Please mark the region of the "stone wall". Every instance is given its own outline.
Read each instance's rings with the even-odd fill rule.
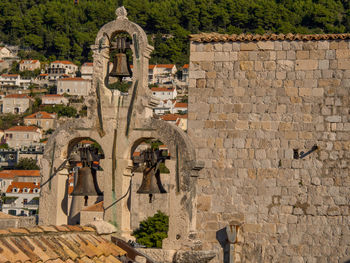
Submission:
[[[205,167],[200,173],[197,186],[197,235],[202,242],[202,249],[217,251],[217,257],[211,262],[223,262],[224,251],[218,240],[222,229],[231,222],[240,225],[235,250],[236,262],[343,262],[350,257],[349,201],[350,195],[349,159],[350,141],[349,93],[350,83],[350,57],[349,40],[290,40],[231,42],[223,37],[216,42],[191,40],[188,133],[195,145],[198,158],[205,162]],[[316,144],[319,149],[302,159],[294,159],[294,150],[308,152]]]

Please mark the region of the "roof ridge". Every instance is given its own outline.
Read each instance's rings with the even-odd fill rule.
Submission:
[[[43,226],[27,227],[17,228],[1,229],[0,232],[0,237],[7,236],[14,236],[21,235],[19,236],[27,235],[31,236],[34,235],[36,236],[42,234],[46,234],[44,235],[51,234],[73,233],[87,233],[96,232],[96,230],[92,227],[76,225],[61,225],[59,226],[51,225],[49,226]]]
[[[189,35],[190,40],[194,42],[227,42],[231,41],[233,42],[256,41],[274,41],[287,40],[291,41],[296,40],[302,41],[321,40],[335,40],[339,39],[342,40],[346,39],[350,39],[350,33],[328,34],[294,34],[290,33],[286,34],[273,34],[275,33],[259,35],[261,34],[238,34],[240,35],[235,34],[229,35],[230,34],[210,33],[201,33],[199,34],[193,34]]]

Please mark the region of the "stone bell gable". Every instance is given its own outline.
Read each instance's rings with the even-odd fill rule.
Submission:
[[[349,207],[349,132],[350,34],[314,35],[235,35],[201,34],[191,36],[189,79],[188,133],[196,149],[197,158],[205,163],[197,181],[197,211],[196,230],[204,248],[217,251],[217,262],[234,258],[235,262],[344,262],[350,258],[348,237]],[[236,236],[230,244],[225,226],[235,229]]]
[[[93,53],[93,72],[91,93],[87,96],[88,112],[87,117],[69,121],[59,127],[48,140],[41,164],[42,178],[39,220],[39,224],[50,224],[55,225],[71,223],[81,223],[81,211],[88,207],[103,201],[103,220],[117,226],[119,235],[126,240],[131,238],[132,213],[147,213],[143,205],[140,211],[135,211],[135,199],[149,203],[153,200],[148,195],[138,196],[133,181],[137,175],[141,181],[142,173],[136,174],[132,158],[134,150],[143,142],[151,140],[159,140],[166,145],[170,155],[166,162],[171,174],[167,178],[167,191],[160,209],[165,206],[169,206],[169,227],[168,238],[163,241],[163,249],[174,251],[188,251],[195,247],[198,242],[195,231],[196,210],[195,189],[197,175],[202,166],[196,159],[196,155],[189,136],[182,130],[153,116],[153,108],[158,105],[159,99],[153,97],[148,85],[148,61],[153,47],[149,45],[144,31],[136,24],[128,20],[125,8],[121,7],[116,10],[117,18],[103,26],[97,34],[95,44],[91,46]],[[121,92],[111,87],[115,80],[112,75],[109,60],[113,53],[113,49],[122,52],[114,40],[120,33],[127,41],[127,47],[131,49],[133,70],[128,90]],[[71,177],[73,162],[79,167],[92,163],[91,170],[79,168],[77,185],[83,176],[88,177],[92,174],[101,191],[102,195],[92,197],[84,194],[83,187],[69,195],[69,190],[73,181]],[[84,145],[83,141],[92,141],[100,146],[100,152],[93,161],[82,160],[77,154],[77,148],[81,150],[92,149]],[[213,254],[197,251],[199,258],[212,258]],[[100,169],[92,170],[97,165]],[[125,84],[120,77],[119,82]],[[155,197],[157,201],[161,197]]]

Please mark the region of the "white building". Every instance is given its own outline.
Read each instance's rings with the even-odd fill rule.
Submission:
[[[2,112],[5,113],[20,114],[24,112],[31,106],[32,102],[32,98],[25,94],[11,94],[6,96],[2,99],[3,103]]]
[[[69,95],[82,96],[86,96],[90,93],[91,87],[91,81],[86,79],[80,78],[65,78],[63,79],[59,79],[57,82],[57,93],[59,94],[63,94],[65,93]]]
[[[17,182],[40,182],[40,170],[4,170],[0,171],[0,189],[1,193],[5,193],[10,184],[14,181]]]
[[[22,71],[33,71],[37,69],[40,69],[41,65],[39,60],[21,60],[19,64],[19,70]]]
[[[30,182],[12,182],[9,186],[6,191],[5,197],[5,201],[2,207],[4,213],[12,215],[24,216],[28,216],[37,214],[37,212],[39,205],[40,187],[40,183]]]
[[[174,87],[153,87],[155,88],[151,88],[151,89],[153,96],[154,96],[162,100],[169,100],[176,99],[177,93],[176,88]]]
[[[43,96],[42,97],[42,104],[47,105],[62,105],[60,104],[67,105],[69,102],[69,100],[65,97],[59,94],[48,94]]]
[[[156,83],[160,83],[163,84],[168,82],[172,82],[175,78],[175,75],[177,71],[175,64],[157,64],[155,68],[154,69],[155,72],[154,73],[156,81]]]
[[[80,71],[81,73],[81,77],[84,79],[92,80],[93,70],[93,63],[89,62],[85,62],[81,67]]]
[[[49,67],[48,69],[48,73],[51,74],[59,74],[57,75],[67,74],[71,76],[75,76],[75,74],[78,70],[78,66],[73,63],[74,62],[66,61],[53,61],[55,62],[51,62]]]
[[[176,102],[173,108],[173,111],[170,113],[187,113],[188,109],[188,103]]]
[[[41,131],[38,127],[34,126],[14,126],[4,131],[5,132],[5,136],[6,142],[10,148],[19,148],[25,146],[30,146],[41,141],[42,135]]]
[[[189,64],[185,64],[182,69],[182,81],[188,83],[189,75]]]
[[[0,59],[5,59],[12,58],[16,57],[15,54],[14,54],[6,47],[0,47]]]
[[[9,86],[15,86],[19,87],[26,88],[30,85],[31,81],[30,79],[21,79],[20,75],[18,74],[2,74],[0,77],[0,86],[4,87]]]
[[[159,104],[154,108],[154,113],[158,115],[161,115],[167,113],[172,113],[173,111],[174,106],[176,102],[175,100],[161,100]]]

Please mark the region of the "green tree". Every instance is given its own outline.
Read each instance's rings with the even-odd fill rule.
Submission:
[[[169,221],[169,217],[160,211],[158,211],[153,217],[149,217],[145,220],[140,222],[140,227],[132,233],[136,238],[137,242],[146,246],[147,247],[153,247],[162,248],[162,240],[168,236]]]
[[[36,160],[35,160],[31,158],[20,158],[15,168],[21,170],[39,170],[40,168],[37,164]]]

